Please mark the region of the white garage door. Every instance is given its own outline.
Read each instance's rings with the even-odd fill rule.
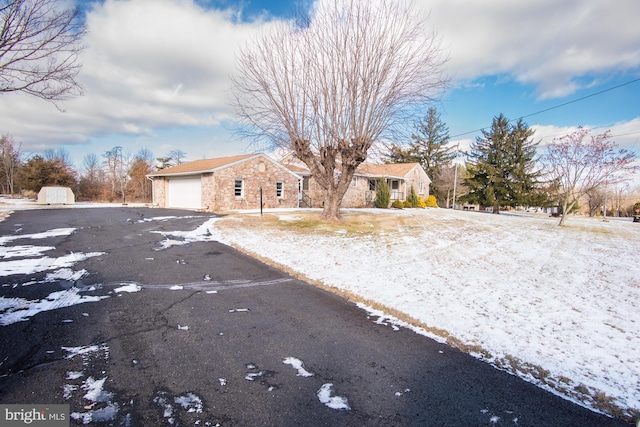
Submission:
[[[202,207],[201,200],[201,180],[199,176],[198,177],[178,178],[173,178],[169,179],[168,190],[168,207],[177,208],[194,208],[198,209]]]

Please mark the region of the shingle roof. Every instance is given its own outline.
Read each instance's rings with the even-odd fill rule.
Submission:
[[[416,163],[407,163],[383,164],[361,163],[358,167],[355,173],[356,175],[372,177],[394,177],[403,178],[414,168],[420,164]],[[284,166],[297,173],[303,173],[301,174],[309,173],[309,170],[306,166],[289,164],[285,164]]]
[[[226,157],[206,159],[197,160],[157,171],[148,175],[151,176],[180,175],[185,175],[194,174],[211,171],[218,168],[232,164],[245,159],[259,155],[260,154],[247,154],[245,155],[241,155]]]
[[[392,177],[404,177],[414,168],[419,164],[417,163],[406,163],[384,164],[361,163],[357,168],[356,173],[358,175],[381,177],[385,176]]]

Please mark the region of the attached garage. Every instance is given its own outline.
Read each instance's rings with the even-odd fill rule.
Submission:
[[[182,177],[177,177],[168,179],[167,187],[167,207],[172,208],[179,208],[200,209],[202,206],[202,198],[201,179],[199,174],[198,176]]]
[[[152,181],[154,207],[193,209],[208,211],[225,211],[241,209],[272,208],[291,208],[298,207],[299,182],[301,177],[266,155],[258,153],[226,157],[197,160],[157,171],[146,176]]]

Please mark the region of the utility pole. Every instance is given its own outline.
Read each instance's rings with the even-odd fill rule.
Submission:
[[[609,180],[605,181],[605,197],[603,209],[603,221],[606,221],[607,209],[607,205],[608,187],[608,181]]]
[[[455,211],[456,207],[457,188],[457,184],[458,168],[459,164],[458,160],[460,155],[459,144],[456,147],[456,156],[454,160],[455,164],[454,182],[453,195],[453,208]]]

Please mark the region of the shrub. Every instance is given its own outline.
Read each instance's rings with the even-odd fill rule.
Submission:
[[[418,200],[419,198],[416,193],[413,184],[410,189],[410,193],[406,200],[405,207],[418,207]]]
[[[403,202],[399,200],[395,200],[391,205],[393,208],[402,209],[404,208],[404,202]]]
[[[391,195],[389,186],[387,182],[386,178],[383,178],[378,181],[377,186],[376,193],[375,206],[378,208],[388,208],[390,203]]]
[[[423,208],[423,210],[427,206],[425,201],[420,197],[418,197],[418,208]]]
[[[426,200],[426,207],[432,207],[436,208],[438,207],[436,199],[434,195],[429,195]]]

